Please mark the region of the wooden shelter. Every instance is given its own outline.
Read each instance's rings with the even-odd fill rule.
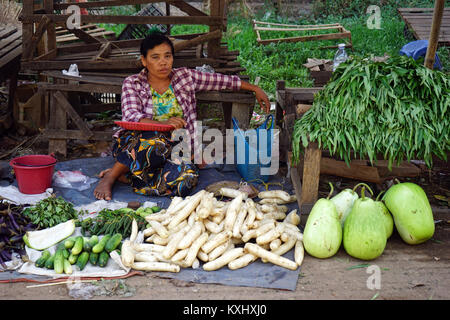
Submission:
[[[43,134],[50,139],[49,151],[66,155],[66,144],[68,139],[76,139],[81,136],[68,131],[68,118],[83,132],[82,136],[87,139],[110,140],[111,134],[90,134],[82,116],[83,110],[93,112],[110,107],[117,108],[117,103],[113,102],[108,106],[102,105],[94,96],[99,93],[120,94],[121,81],[127,76],[139,72],[142,68],[140,57],[140,47],[141,39],[117,40],[90,30],[95,23],[162,25],[205,25],[209,27],[209,32],[194,34],[187,34],[175,36],[168,34],[173,40],[175,49],[174,67],[185,67],[194,68],[209,64],[215,72],[238,75],[244,80],[248,80],[247,76],[239,74],[244,70],[237,60],[239,51],[229,51],[222,41],[222,33],[226,28],[226,0],[211,1],[209,15],[183,1],[128,0],[122,1],[115,0],[59,3],[52,0],[43,0],[41,8],[33,4],[33,0],[24,0],[21,19],[23,27],[23,45],[22,70],[38,73],[44,81],[40,81],[38,94],[48,98],[48,121]],[[239,122],[245,126],[249,124],[255,101],[254,94],[249,92],[220,92],[201,92],[197,96],[198,102],[217,102],[222,104],[227,127],[231,127],[231,116],[238,118]],[[80,16],[80,28],[69,28],[66,23],[71,16],[64,11],[72,4],[85,9],[156,3],[166,2],[166,16],[154,16],[85,14]],[[63,76],[61,70],[68,70],[71,64],[77,64],[81,78]],[[170,6],[174,6],[188,15],[182,16],[170,16]],[[91,105],[80,104],[79,97],[88,95]],[[38,52],[37,47],[44,40],[44,51]]]

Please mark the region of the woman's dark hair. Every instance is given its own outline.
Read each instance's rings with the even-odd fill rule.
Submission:
[[[162,33],[158,31],[154,31],[149,34],[146,37],[141,43],[140,50],[142,56],[146,57],[148,50],[152,49],[156,46],[160,45],[164,43],[167,43],[171,48],[172,56],[174,53],[174,47],[172,41],[166,36]]]

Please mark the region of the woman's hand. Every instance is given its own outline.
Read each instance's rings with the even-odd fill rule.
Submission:
[[[257,86],[244,81],[242,81],[241,84],[241,89],[244,90],[252,91],[255,93],[255,97],[260,105],[262,110],[266,113],[269,113],[270,111],[271,104],[269,99],[265,92],[259,87]]]
[[[255,92],[255,96],[257,100],[260,105],[262,110],[264,110],[265,113],[269,113],[271,105],[268,97],[264,91],[261,88],[257,87],[256,87],[254,91]]]
[[[163,121],[164,124],[171,125],[176,129],[180,129],[185,127],[187,123],[184,119],[177,117],[172,117],[165,121]]]
[[[175,129],[179,129],[185,127],[187,123],[184,119],[176,117],[172,117],[167,120],[163,121],[159,121],[153,120],[147,118],[143,118],[138,122],[145,123],[161,124],[172,125]]]

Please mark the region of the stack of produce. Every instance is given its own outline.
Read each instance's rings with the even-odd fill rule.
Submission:
[[[11,204],[2,201],[0,204],[0,264],[3,268],[7,268],[5,262],[12,260],[12,254],[17,253],[23,257],[26,255],[24,245],[23,236],[28,231],[36,229],[36,225],[33,224],[30,219],[22,214],[24,206]]]
[[[327,199],[319,199],[312,209],[305,226],[303,242],[305,250],[312,256],[319,258],[328,258],[336,254],[342,243],[346,252],[351,256],[363,260],[372,260],[380,256],[384,251],[387,241],[393,233],[394,225],[403,241],[409,244],[419,244],[425,242],[433,236],[435,228],[432,211],[427,197],[421,186],[408,182],[395,184],[388,189],[381,201],[377,199],[373,200],[365,195],[365,188],[373,195],[369,187],[363,183],[358,184],[353,190],[347,189],[330,199],[333,189]],[[357,187],[363,185],[360,199],[355,191]]]
[[[54,270],[56,274],[71,274],[73,271],[72,265],[76,264],[76,265],[81,272],[84,269],[88,262],[93,265],[97,265],[101,267],[105,267],[109,259],[110,253],[120,247],[122,235],[118,233],[113,235],[106,235],[99,239],[97,235],[87,238],[82,236],[72,237],[58,244],[56,251],[52,256],[49,250],[44,250],[41,255],[41,257],[34,263],[37,267],[50,269]]]
[[[427,68],[409,57],[401,56],[392,58],[384,62],[376,62],[355,58],[348,63],[344,63],[334,72],[332,80],[315,96],[312,108],[296,121],[292,139],[293,161],[297,163],[300,153],[312,142],[318,142],[319,148],[327,150],[349,163],[352,158],[369,158],[372,163],[380,155],[389,162],[389,169],[395,162],[399,163],[404,160],[419,159],[424,160],[431,168],[433,155],[445,160],[450,147],[450,78],[445,73]]]
[[[139,230],[142,231],[146,228],[146,222],[144,218],[145,215],[153,212],[151,208],[149,210],[139,208],[139,212],[136,211],[130,208],[124,208],[113,210],[104,208],[95,217],[91,218],[91,217],[84,219],[81,223],[81,231],[83,235],[92,235],[111,234],[120,233],[125,238],[130,237],[133,218],[137,222]]]
[[[47,198],[40,201],[35,205],[27,208],[23,210],[23,214],[31,220],[33,224],[37,225],[39,229],[44,229],[52,227],[72,219],[77,219],[79,214],[74,208],[73,204],[64,200],[62,197],[57,197],[53,195]]]
[[[225,266],[232,270],[244,267],[260,258],[263,262],[269,262],[295,271],[301,264],[303,259],[302,234],[297,226],[301,221],[295,209],[286,215],[288,208],[284,204],[295,201],[294,197],[281,190],[260,192],[258,196],[262,200],[257,204],[242,191],[222,189],[221,194],[232,198],[231,202],[218,200],[212,194],[203,190],[187,198],[175,197],[168,208],[145,217],[150,226],[144,230],[145,243],[138,244],[133,241],[134,237],[122,243],[121,258],[124,265],[137,270],[179,272],[181,268],[198,268],[203,261],[203,270],[210,271],[219,269]],[[281,256],[295,247],[295,262]]]

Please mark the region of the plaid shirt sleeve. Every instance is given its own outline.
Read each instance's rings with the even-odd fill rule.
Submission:
[[[238,76],[234,75],[226,75],[218,73],[214,73],[202,72],[192,69],[191,72],[192,78],[194,82],[195,91],[207,91],[211,90],[216,91],[229,89],[228,90],[238,91],[241,86],[241,80]]]
[[[124,80],[122,87],[121,103],[122,107],[122,121],[139,122],[145,115],[143,111],[143,107],[142,102],[137,90],[136,85],[131,77],[129,77]]]

